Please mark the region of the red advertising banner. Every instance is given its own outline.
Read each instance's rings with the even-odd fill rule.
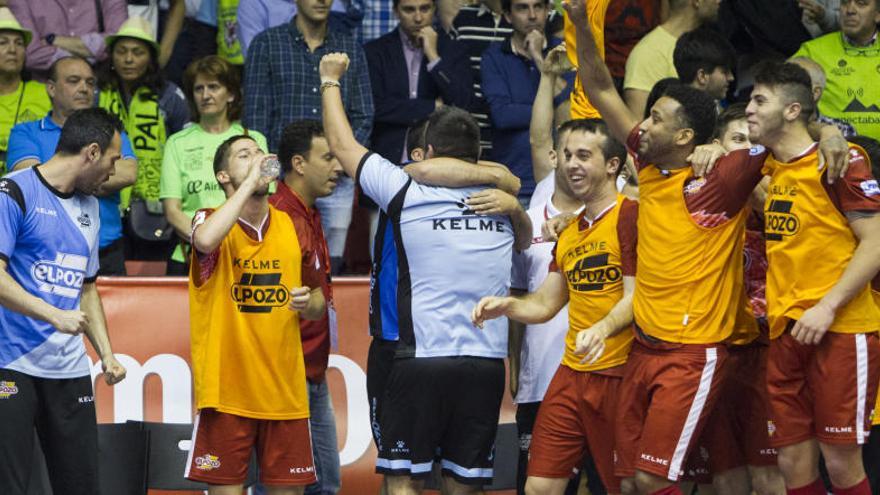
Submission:
[[[190,362],[188,297],[186,279],[169,277],[155,278],[99,278],[98,286],[107,318],[113,349],[120,361],[127,369],[127,379],[113,387],[108,387],[98,376],[101,370],[93,351],[89,348],[95,391],[98,419],[100,423],[122,423],[129,420],[172,423],[191,423],[195,413]],[[330,355],[328,377],[336,416],[342,472],[342,495],[378,493],[380,477],[373,472],[376,454],[370,431],[365,371],[370,338],[368,331],[368,278],[339,278],[334,280],[334,294],[339,324],[339,350]],[[509,395],[504,402],[500,422],[505,423],[514,422],[514,410]]]

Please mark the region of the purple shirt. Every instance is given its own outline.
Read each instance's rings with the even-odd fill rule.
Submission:
[[[105,32],[98,32],[98,20],[95,0],[8,0],[8,6],[23,27],[33,32],[33,38],[26,50],[26,67],[31,70],[42,72],[47,70],[55,60],[71,54],[67,51],[46,43],[44,37],[50,34],[80,38],[92,54],[87,60],[93,64],[105,56],[104,36],[117,32],[120,26],[128,17],[126,0],[101,0]]]

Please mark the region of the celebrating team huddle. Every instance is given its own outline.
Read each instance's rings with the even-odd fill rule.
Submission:
[[[505,332],[489,322],[503,316],[532,326],[550,320],[568,304],[568,327],[561,364],[550,382],[534,424],[529,452],[527,494],[563,493],[588,452],[608,493],[680,494],[679,481],[713,482],[720,493],[826,493],[818,471],[821,452],[835,493],[870,494],[859,447],[867,441],[880,374],[880,313],[870,285],[880,266],[880,197],[865,149],[845,142],[837,129],[810,123],[814,108],[809,75],[795,64],[771,62],[760,65],[748,107],[730,109],[716,121],[716,102],[705,92],[682,85],[669,86],[641,122],[622,101],[598,52],[583,1],[574,0],[565,7],[577,31],[578,72],[588,97],[605,120],[574,121],[558,132],[556,187],[582,204],[577,212],[549,220],[539,244],[558,234],[544,281],[525,295],[505,296],[487,279],[454,289],[423,283],[419,271],[397,262],[409,287],[396,290],[397,315],[419,318],[401,323],[396,358],[384,392],[385,410],[373,419],[380,453],[378,466],[391,493],[418,492],[434,461],[439,461],[451,493],[469,492],[492,474],[484,455],[492,440],[471,423],[471,438],[460,437],[443,425],[464,425],[456,409],[467,403],[474,424],[496,420],[502,382],[492,364],[470,367],[471,383],[456,382],[457,400],[448,392],[456,367],[435,360],[440,356],[457,356],[462,367],[469,359],[498,360]],[[449,213],[401,214],[418,203],[426,190],[405,175],[378,193],[372,181],[378,158],[351,143],[350,130],[338,131],[346,140],[331,137],[342,113],[328,113],[330,90],[324,96],[328,140],[344,167],[353,171],[398,225],[394,232],[398,247],[406,248],[408,227]],[[472,319],[480,335],[461,333],[457,319],[437,318],[456,328],[451,341],[439,341],[415,294],[429,286],[435,301],[463,310],[481,285],[488,289],[473,306]],[[638,176],[638,201],[626,197],[615,187],[627,157],[622,142],[633,158]],[[336,54],[325,56],[321,67],[341,74],[348,61]],[[744,121],[751,144],[735,144],[726,134]],[[421,144],[436,158],[445,153],[429,130]],[[440,186],[461,187],[467,182],[441,181]],[[436,240],[449,247],[464,240]],[[510,214],[517,210],[499,208],[490,213]],[[407,429],[394,417],[406,415]],[[435,242],[426,231],[421,242]]]

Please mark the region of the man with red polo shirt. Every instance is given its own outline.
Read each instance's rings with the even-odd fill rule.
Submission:
[[[282,165],[283,178],[278,181],[276,192],[268,199],[274,207],[288,214],[293,222],[302,253],[303,265],[313,265],[321,274],[321,287],[326,303],[327,310],[322,318],[311,321],[300,321],[302,343],[308,389],[313,455],[317,473],[317,487],[313,486],[308,490],[323,494],[334,494],[340,488],[340,469],[334,413],[328,387],[325,378],[331,344],[335,347],[337,333],[335,311],[333,306],[329,250],[322,230],[320,213],[314,206],[316,198],[332,195],[343,169],[330,151],[320,122],[311,119],[292,122],[283,130],[278,150],[279,161]]]

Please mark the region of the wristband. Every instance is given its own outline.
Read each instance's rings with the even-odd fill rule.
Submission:
[[[341,85],[338,81],[332,80],[326,80],[321,83],[320,89],[321,95],[328,88],[333,87],[337,87],[341,89]]]

